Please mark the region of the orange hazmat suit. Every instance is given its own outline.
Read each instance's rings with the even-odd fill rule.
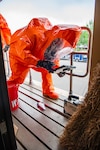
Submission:
[[[10,48],[9,53],[10,65],[12,73],[10,79],[9,77],[9,81],[12,81],[16,83],[17,84],[22,84],[30,68],[31,68],[37,71],[41,72],[42,78],[42,84],[43,94],[49,96],[50,98],[57,99],[59,95],[55,94],[54,93],[54,88],[52,78],[52,74],[48,72],[49,71],[40,67],[37,67],[37,62],[40,60],[44,60],[44,54],[49,45],[51,44],[53,40],[59,38],[63,39],[64,43],[63,47],[69,46],[73,48],[75,47],[80,35],[81,31],[80,27],[76,26],[61,25],[57,25],[53,26],[47,18],[33,18],[29,23],[28,25],[18,30],[12,35],[11,40]],[[59,65],[58,59],[53,62],[57,65]]]
[[[6,45],[10,45],[11,35],[11,31],[6,21],[6,20],[2,15],[1,13],[0,16],[0,29],[2,41],[2,43],[3,49]]]

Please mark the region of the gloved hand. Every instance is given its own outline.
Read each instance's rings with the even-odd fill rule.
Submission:
[[[44,61],[40,60],[39,60],[37,64],[37,67],[42,67],[46,69],[51,73],[53,73],[54,69],[53,70],[54,63],[53,62],[42,60]]]
[[[5,45],[5,47],[3,49],[4,52],[7,52],[10,46],[9,45]]]
[[[66,73],[67,72],[59,72],[61,73],[57,73],[57,74],[59,77],[63,77]]]

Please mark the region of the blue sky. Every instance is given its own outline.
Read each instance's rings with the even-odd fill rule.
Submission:
[[[46,17],[54,24],[59,24],[57,23],[64,24],[74,24],[82,26],[87,24],[91,18],[93,21],[94,17],[94,8],[95,0],[3,0],[0,4],[0,11],[6,19],[12,31],[13,32],[22,27],[28,24],[28,23],[32,18],[37,17]]]

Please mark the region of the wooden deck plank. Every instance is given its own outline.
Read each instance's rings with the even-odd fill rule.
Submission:
[[[20,142],[22,145],[22,146],[18,144],[18,146],[17,144],[18,150],[22,150],[20,149],[25,150],[37,150],[35,149],[39,150],[41,149],[42,150],[46,150],[50,149],[48,148],[40,141],[30,132],[27,130],[27,127],[25,129],[25,125],[24,127],[23,124],[18,121],[18,120],[13,117],[13,120],[18,127],[18,131],[16,135],[16,137]],[[25,122],[26,126],[27,126],[27,123],[26,123]],[[18,119],[21,121],[19,117]],[[22,115],[21,117],[23,117]],[[26,121],[27,122],[27,119]]]
[[[27,90],[27,93],[32,92],[31,93],[32,97],[35,98],[35,96],[37,100],[38,98],[42,101],[47,102],[48,99],[48,104],[49,104],[53,103],[55,107],[56,104],[56,108],[59,109],[60,109],[61,112],[63,112],[64,102],[64,98],[62,99],[59,98],[58,100],[53,100],[49,98],[45,97],[42,95],[42,91],[32,87],[33,86],[30,87],[29,85],[23,84],[21,85],[19,91],[21,88],[21,92],[23,87],[23,90]],[[28,92],[28,91],[29,91],[30,92]],[[60,107],[59,108],[59,106],[60,106]]]
[[[41,126],[39,123],[34,120],[24,112],[23,111],[19,109],[18,111],[13,112],[13,116],[14,116],[26,127],[24,128],[28,128],[28,129],[31,133],[37,137],[38,137],[38,138],[41,142],[42,143],[43,143],[49,147],[49,149],[56,150],[58,149],[59,142],[59,138],[52,133],[48,131],[45,127]],[[27,144],[29,140],[29,139],[27,136]],[[34,147],[32,144],[31,142],[31,146]],[[20,127],[16,124],[18,127],[18,128]],[[23,137],[21,134],[21,138]],[[29,143],[29,147],[30,149],[30,145]],[[33,150],[36,150],[36,146],[35,149]]]
[[[59,137],[59,136],[63,130],[65,128],[63,127],[53,120],[52,120],[37,110],[23,102],[24,101],[20,101],[20,106],[21,110],[22,110],[26,113],[33,119],[43,126],[45,126],[45,128],[47,128],[50,132],[54,132],[52,133],[54,134]]]
[[[20,87],[19,90],[21,92],[26,93],[27,90],[27,95],[31,97],[35,100],[35,99],[42,102],[46,103],[50,106],[51,104],[52,106],[53,107],[57,109],[62,112],[63,112],[63,107],[55,103],[57,102],[54,102],[59,100],[54,100],[50,101],[46,98],[42,96],[38,95],[35,93],[31,92],[28,90],[24,88]],[[64,106],[64,102],[62,102],[63,104]]]
[[[56,101],[42,96],[42,91],[40,87],[40,89],[35,87],[32,84],[31,86],[26,83],[27,84],[23,83],[25,84],[20,85],[18,94],[19,96],[18,100],[19,104],[19,108],[16,111],[12,112],[13,119],[14,123],[18,128],[18,130],[16,136],[18,146],[18,150],[42,150],[58,150],[59,148],[59,138],[63,131],[69,119],[67,115],[63,115],[64,103],[63,97],[59,97],[61,98],[57,100]],[[41,101],[48,105],[46,105],[46,110],[41,110],[37,107],[37,103],[40,101]],[[54,109],[54,110],[52,109],[53,107]],[[54,111],[57,110],[59,111]]]
[[[23,148],[22,146],[17,140],[16,142],[17,146],[17,150],[25,150],[24,146]]]
[[[64,117],[61,116],[63,115],[61,115],[56,112],[49,110],[51,109],[46,107],[46,111],[41,111],[41,112],[50,118],[51,118],[63,126],[65,126],[67,121],[68,121],[68,118]],[[23,101],[27,103],[27,104],[32,106],[34,108],[35,106],[35,109],[39,110],[37,107],[37,100],[36,102],[33,98],[32,100],[32,97],[29,97],[25,94],[23,94],[19,92],[19,98],[20,96],[22,100],[23,98]],[[53,107],[55,106],[49,105],[52,107]],[[46,104],[48,102],[47,100]],[[23,91],[26,92],[28,91]],[[56,108],[56,106],[54,107]]]

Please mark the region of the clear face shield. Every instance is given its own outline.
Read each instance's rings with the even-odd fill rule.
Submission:
[[[64,40],[61,38],[55,38],[57,39],[53,40],[49,47],[47,48],[44,54],[44,60],[50,61],[54,62],[52,61],[58,60],[64,56],[69,54],[74,50],[70,47],[64,47]]]

